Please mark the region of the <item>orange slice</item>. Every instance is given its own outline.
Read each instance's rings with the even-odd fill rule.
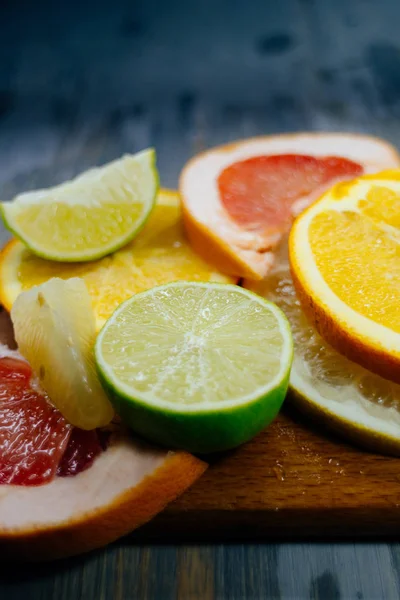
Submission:
[[[373,372],[400,384],[400,169],[360,178],[350,183],[336,185],[298,218],[291,232],[289,243],[291,268],[295,285],[304,309],[321,335],[339,352]]]
[[[180,187],[186,231],[196,251],[224,272],[251,279],[260,279],[266,275],[273,262],[272,251],[290,228],[293,218],[334,183],[399,164],[399,158],[394,148],[378,139],[350,134],[297,134],[257,138],[213,149],[194,158],[185,166],[180,179]]]
[[[68,264],[41,259],[28,250],[21,242],[13,240],[5,247],[0,257],[0,301],[9,312],[15,300],[20,292],[42,283],[53,277],[67,278],[78,277],[83,278],[89,291],[96,317],[97,329],[101,327],[119,304],[134,294],[155,286],[178,280],[227,282],[232,284],[236,279],[222,274],[195,253],[189,244],[184,233],[179,200],[179,195],[175,192],[164,190],[158,196],[155,208],[143,229],[133,241],[112,255],[93,262]]]

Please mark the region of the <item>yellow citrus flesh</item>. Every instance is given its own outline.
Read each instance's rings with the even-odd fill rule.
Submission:
[[[4,250],[0,260],[0,301],[9,311],[20,292],[54,277],[66,279],[73,277],[83,278],[89,291],[96,317],[97,328],[101,327],[119,304],[134,294],[158,285],[177,280],[235,282],[233,278],[225,276],[217,272],[194,252],[186,239],[183,229],[178,193],[163,190],[158,197],[156,205],[147,223],[133,242],[111,255],[94,262],[87,263],[63,264],[42,259],[34,255],[19,242],[12,242]]]
[[[322,338],[304,315],[294,289],[289,267],[286,245],[282,244],[272,269],[263,282],[245,281],[244,286],[274,302],[284,311],[291,325],[294,343],[294,358],[290,378],[290,388],[296,393],[291,395],[292,401],[307,412],[317,417],[328,426],[339,431],[351,440],[373,450],[400,455],[400,386],[368,371],[337,352]]]
[[[360,178],[349,184],[335,186],[297,219],[289,239],[290,259],[295,284],[305,310],[323,337],[346,356],[379,375],[400,382],[400,191],[399,171],[389,171],[375,177],[371,176]]]

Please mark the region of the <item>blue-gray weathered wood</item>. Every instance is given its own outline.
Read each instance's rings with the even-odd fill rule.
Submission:
[[[205,147],[244,136],[305,129],[368,131],[400,144],[400,50],[399,41],[400,3],[395,0],[209,0],[200,1],[160,0],[67,2],[4,0],[0,6],[0,194],[3,199],[25,189],[57,183],[91,166],[150,145],[156,146],[163,185],[175,186],[180,168],[190,155]],[[0,599],[146,599],[165,600],[269,598],[274,599],[368,600],[400,597],[400,546],[396,544],[276,544],[209,546],[135,546],[131,538],[97,554],[52,565],[5,569],[0,586]]]

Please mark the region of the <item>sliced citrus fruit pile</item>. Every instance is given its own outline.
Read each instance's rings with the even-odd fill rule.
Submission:
[[[73,180],[49,189],[32,191],[19,195],[11,202],[6,202],[0,205],[5,225],[36,254],[45,258],[57,261],[72,262],[94,260],[116,250],[131,240],[144,224],[153,207],[158,188],[158,176],[155,164],[155,153],[152,149],[133,155],[127,155],[120,159],[98,168],[94,168],[84,173]]]
[[[12,307],[11,316],[19,351],[28,360],[42,387],[47,393],[52,403],[71,424],[82,429],[90,430],[109,424],[114,414],[113,409],[98,379],[94,362],[93,347],[96,336],[96,325],[89,294],[83,280],[78,278],[72,278],[65,281],[57,277],[20,294]]]
[[[268,273],[273,261],[273,250],[291,226],[294,217],[335,182],[353,178],[363,173],[376,172],[386,167],[398,166],[399,158],[394,148],[379,139],[349,134],[298,134],[257,138],[212,149],[192,159],[183,170],[180,180],[180,190],[183,204],[185,225],[190,239],[197,252],[215,264],[224,272],[252,279],[260,279]]]
[[[112,398],[117,412],[132,429],[147,438],[170,447],[182,447],[194,452],[211,452],[234,447],[248,440],[271,422],[278,412],[286,394],[293,349],[289,324],[279,308],[242,288],[226,284],[189,282],[175,282],[135,295],[120,306],[107,322],[96,340],[96,360],[102,379]]]
[[[98,261],[88,263],[66,264],[41,259],[27,249],[21,242],[13,240],[5,248],[0,256],[0,301],[9,311],[20,292],[42,283],[53,277],[67,278],[82,277],[90,293],[98,330],[120,303],[136,293],[164,283],[176,280],[187,280],[233,282],[233,278],[222,275],[196,254],[187,241],[183,228],[178,193],[163,190],[158,196],[156,205],[146,224],[135,240],[117,252]]]
[[[295,285],[305,311],[322,336],[342,354],[373,372],[396,382],[400,382],[400,207],[400,171],[387,171],[376,175],[357,179],[350,183],[336,185],[299,217],[292,229],[289,242],[290,259]]]
[[[400,454],[400,386],[373,374],[340,354],[324,341],[305,316],[295,292],[289,266],[287,247],[287,243],[283,241],[276,255],[276,262],[266,279],[261,282],[246,281],[245,286],[275,303],[284,311],[291,325],[294,343],[294,358],[290,378],[290,387],[294,392],[293,401],[308,412],[318,417],[328,426],[341,432],[351,439],[373,450]]]

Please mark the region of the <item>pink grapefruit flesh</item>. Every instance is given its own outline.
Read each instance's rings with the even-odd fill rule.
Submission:
[[[5,357],[0,360],[0,483],[18,485],[38,485],[50,482],[55,475],[60,461],[67,446],[72,428],[65,420],[63,416],[50,404],[45,396],[31,387],[31,371],[29,365],[23,361],[13,358]]]
[[[357,163],[344,158],[334,157],[319,157],[291,154],[253,157],[230,165],[221,172],[218,178],[218,183],[221,201],[229,216],[239,225],[249,230],[268,235],[287,231],[293,216],[293,208],[297,201],[309,196],[335,180],[341,180],[361,175],[364,169]]]
[[[69,425],[59,411],[51,405],[49,399],[32,384],[32,369],[26,361],[16,358],[14,352],[10,352],[10,356],[0,357],[0,484],[25,485],[39,485],[48,483],[56,476],[73,476],[90,467],[101,452],[105,450],[110,433],[106,430],[85,431]],[[8,353],[3,347],[2,353]]]

